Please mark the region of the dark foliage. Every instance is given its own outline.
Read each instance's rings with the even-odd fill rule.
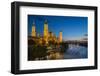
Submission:
[[[28,60],[35,60],[33,59],[38,58],[44,57],[48,54],[46,53],[47,51],[47,50],[45,46],[29,46],[28,49]]]

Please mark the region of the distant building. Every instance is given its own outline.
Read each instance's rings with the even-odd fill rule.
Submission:
[[[46,21],[45,19],[44,26],[43,36],[42,36],[38,33],[36,32],[35,23],[33,23],[31,35],[29,38],[30,41],[30,39],[41,45],[47,45],[51,43],[61,43],[63,38],[62,37],[62,32],[60,32],[58,37],[55,36],[53,32],[49,32],[48,25],[47,19]]]

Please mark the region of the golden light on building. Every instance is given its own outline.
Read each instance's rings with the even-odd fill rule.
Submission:
[[[46,43],[47,45],[48,43],[48,25],[47,20],[45,20],[44,25],[44,39]]]
[[[37,37],[36,36],[35,24],[33,22],[32,31],[31,36],[33,37]]]
[[[57,37],[53,32],[49,31],[48,27],[48,23],[47,20],[45,20],[44,25],[43,35],[40,35],[40,34],[36,32],[35,23],[33,23],[31,35],[32,36],[32,40],[36,41],[36,43],[38,43],[40,45],[48,45],[52,43],[53,44],[59,43],[58,44],[62,42],[62,32],[59,32],[59,36]]]
[[[62,42],[62,32],[60,32],[59,35],[59,42]]]

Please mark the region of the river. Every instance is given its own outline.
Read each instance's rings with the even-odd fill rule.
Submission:
[[[77,59],[82,58],[87,58],[88,56],[88,52],[87,47],[83,46],[79,46],[73,45],[69,47],[64,53],[64,59],[74,59],[79,58]]]
[[[58,59],[74,59],[87,58],[88,56],[88,54],[87,47],[78,45],[71,44],[73,45],[69,45],[67,49],[62,53],[61,52],[57,50],[52,50],[48,52],[50,53],[47,57],[49,58],[46,58],[51,60],[54,59],[52,60]]]

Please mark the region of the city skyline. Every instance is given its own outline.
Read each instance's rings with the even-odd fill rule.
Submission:
[[[62,36],[63,34],[63,40],[71,40],[72,39],[73,40],[78,39],[84,37],[85,33],[86,35],[88,30],[87,31],[88,19],[87,17],[79,17],[65,16],[50,16],[36,15],[28,15],[28,34],[30,35],[32,31],[31,32],[32,28],[33,23],[34,23],[36,28],[36,32],[40,34],[41,35],[43,35],[43,31],[44,21],[47,20],[48,24],[48,26],[49,32],[53,32],[56,36],[59,36],[59,32],[62,31],[63,32]]]

